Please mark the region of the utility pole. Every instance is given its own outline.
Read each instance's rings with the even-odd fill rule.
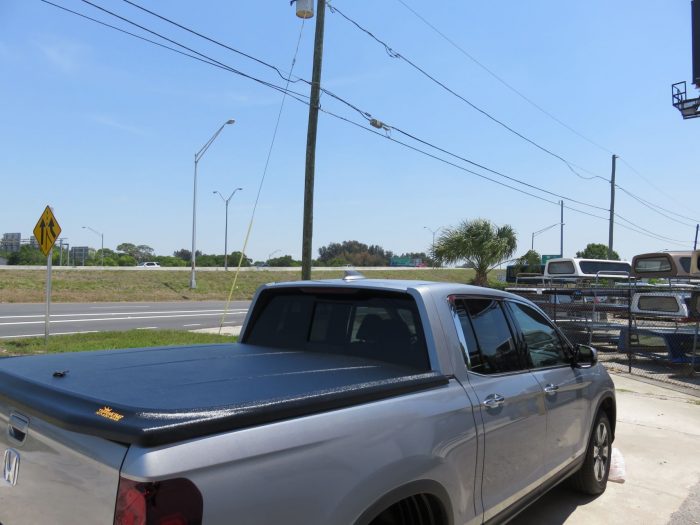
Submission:
[[[320,87],[322,63],[325,11],[325,0],[317,0],[317,18],[316,22],[312,77],[307,136],[304,202],[302,250],[302,280],[311,280],[311,275],[313,220],[313,209],[315,162],[318,116],[320,101]]]
[[[559,255],[561,259],[563,256],[564,234],[564,202],[562,199],[560,202],[560,253]]]
[[[695,237],[694,246],[693,250],[696,250],[697,248],[698,233],[700,229],[700,224],[697,224],[696,226],[696,230]]]
[[[608,259],[613,259],[613,240],[614,218],[615,196],[615,182],[616,162],[617,156],[613,154],[612,157],[612,170],[610,183],[611,183],[610,213],[609,226],[608,254]]]

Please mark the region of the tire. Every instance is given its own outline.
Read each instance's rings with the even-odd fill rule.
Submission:
[[[570,479],[570,483],[573,488],[583,493],[591,495],[598,495],[604,492],[607,484],[611,461],[612,443],[612,436],[610,423],[606,414],[601,411],[597,416],[591,434],[583,466]]]

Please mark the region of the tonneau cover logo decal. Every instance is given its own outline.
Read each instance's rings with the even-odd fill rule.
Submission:
[[[114,412],[111,408],[105,406],[96,411],[96,415],[98,415],[111,420],[117,422],[124,418],[124,415]]]

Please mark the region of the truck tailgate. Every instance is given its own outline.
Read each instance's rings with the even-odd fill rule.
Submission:
[[[0,402],[0,459],[2,463],[2,477],[0,481],[0,525],[34,525],[48,522],[57,524],[80,523],[95,525],[112,525],[119,478],[119,470],[128,447],[97,437],[77,433],[59,428],[35,416],[30,417],[4,402]]]

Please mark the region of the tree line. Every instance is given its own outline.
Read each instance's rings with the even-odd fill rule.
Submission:
[[[517,237],[514,229],[509,225],[498,226],[488,220],[480,219],[465,220],[456,226],[443,229],[429,252],[404,253],[398,256],[378,245],[368,245],[356,240],[333,242],[319,248],[319,256],[311,263],[315,266],[345,267],[390,266],[398,261],[409,261],[410,265],[440,266],[447,264],[459,264],[475,270],[474,285],[488,285],[488,273],[502,263],[514,261],[523,267],[534,267],[540,264],[541,257],[535,250],[529,250],[520,257],[513,259],[517,244]],[[185,267],[191,263],[191,251],[183,248],[175,251],[169,256],[156,255],[152,246],[121,243],[113,250],[107,249],[90,251],[84,260],[70,260],[71,265],[100,266],[133,266],[146,261],[156,262],[165,267]],[[301,266],[301,262],[290,255],[285,255],[263,261],[255,261],[238,250],[229,254],[229,266],[234,267],[240,265],[244,267],[255,266],[290,267]],[[30,245],[23,245],[18,252],[3,254],[11,265],[42,265],[46,263],[46,259],[37,248]],[[601,243],[589,243],[584,250],[576,252],[576,258],[608,259],[607,246]],[[224,254],[204,254],[197,250],[196,262],[199,267],[224,267]],[[61,256],[58,249],[54,249],[52,263],[57,266],[61,261]],[[619,261],[619,255],[613,251],[611,259]],[[63,264],[69,264],[68,258],[64,253]]]

